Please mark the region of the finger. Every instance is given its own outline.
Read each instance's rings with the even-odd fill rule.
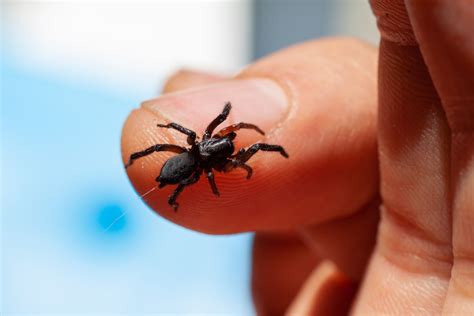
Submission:
[[[297,234],[293,233],[257,233],[254,237],[252,259],[252,294],[257,314],[260,315],[283,315],[286,310],[295,297],[304,281],[308,277],[319,261],[316,255],[302,242]]]
[[[338,270],[342,272],[353,281],[359,281],[363,276],[367,266],[368,261],[375,245],[375,240],[379,218],[379,212],[380,200],[377,198],[370,202],[351,216],[326,223],[318,225],[303,228],[299,231],[306,243],[319,257],[330,260],[337,266]]]
[[[166,187],[146,196],[144,201],[163,216],[183,226],[210,233],[225,233],[263,229],[290,228],[311,223],[318,223],[346,216],[359,209],[376,194],[377,186],[374,92],[375,82],[373,76],[375,52],[373,48],[355,41],[338,39],[313,42],[291,48],[262,60],[246,69],[237,80],[217,84],[183,93],[169,95],[144,103],[141,109],[133,111],[124,126],[122,141],[123,157],[126,161],[130,154],[156,143],[183,143],[184,137],[167,130],[156,130],[156,124],[165,121],[174,121],[201,133],[209,122],[221,111],[224,103],[230,100],[234,105],[227,124],[243,121],[256,124],[268,133],[264,138],[250,131],[239,132],[237,148],[259,141],[282,145],[290,154],[289,160],[275,153],[259,153],[248,162],[254,170],[254,176],[248,182],[242,173],[237,171],[224,175],[216,174],[216,181],[221,193],[220,198],[215,197],[204,180],[186,189],[179,198],[180,210],[174,213],[165,201],[173,188]],[[138,193],[142,194],[157,185],[154,180],[159,173],[162,165],[169,155],[160,153],[143,158],[126,171]]]
[[[300,233],[306,244],[319,258],[326,259],[326,267],[317,268],[312,276],[306,281],[297,298],[292,304],[288,315],[346,315],[359,281],[365,272],[367,263],[374,246],[379,216],[378,210],[380,203],[380,199],[375,199],[353,215],[349,217],[310,227],[301,228]],[[329,274],[329,281],[321,277]]]
[[[172,75],[168,79],[165,83],[163,89],[163,93],[169,93],[196,87],[211,84],[216,82],[226,80],[230,78],[228,77],[216,74],[205,72],[186,69],[182,69]]]
[[[382,37],[379,53],[379,151],[381,174],[381,191],[383,202],[382,220],[379,229],[378,243],[355,309],[356,314],[416,314],[422,311],[428,314],[439,314],[442,309],[451,269],[451,224],[449,206],[449,128],[438,96],[416,42],[403,1],[375,1],[371,2]]]
[[[357,289],[357,283],[351,280],[338,270],[335,265],[328,261],[324,261],[315,269],[307,280],[288,310],[285,314],[289,316],[306,315],[329,315],[327,316],[347,315]]]
[[[304,301],[305,310],[314,310],[321,311],[331,309],[337,305],[347,312],[346,307],[350,306],[350,301],[342,307],[335,297],[328,301],[322,300],[319,287],[305,285],[306,290],[299,290],[303,282],[311,285],[313,281],[305,281],[307,277],[316,266],[319,258],[330,260],[333,266],[337,267],[338,275],[344,274],[343,280],[350,280],[350,288],[354,288],[362,277],[374,245],[379,215],[378,210],[380,203],[379,199],[375,199],[358,212],[350,217],[300,229],[299,234],[263,233],[256,233],[253,249],[252,292],[258,315],[282,315],[294,298],[298,290],[305,292],[304,298],[297,301]],[[315,313],[295,313],[301,307],[293,307],[291,315],[334,315]],[[339,281],[334,285],[327,285],[328,293],[337,294],[329,289],[339,289]],[[299,306],[301,303],[292,303]]]
[[[474,68],[474,39],[472,22],[474,18],[473,1],[440,1],[430,1],[429,6],[417,1],[408,1],[408,7],[415,33],[420,43],[420,47],[444,107],[451,130],[451,182],[453,221],[453,265],[449,287],[444,308],[445,313],[451,315],[463,315],[474,314],[474,232],[471,227],[474,220]]]

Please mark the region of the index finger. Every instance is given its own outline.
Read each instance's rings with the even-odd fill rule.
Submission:
[[[349,215],[359,209],[376,195],[378,178],[377,167],[375,125],[375,48],[353,40],[332,39],[309,43],[291,48],[262,60],[246,69],[236,80],[165,96],[145,103],[131,114],[124,127],[122,142],[123,157],[125,162],[131,153],[157,143],[174,143],[183,145],[186,138],[172,131],[157,129],[155,124],[173,121],[194,130],[200,135],[206,126],[221,111],[225,101],[231,101],[234,106],[228,120],[221,126],[242,121],[255,124],[267,132],[265,138],[252,131],[239,131],[236,144],[237,148],[258,142],[282,145],[291,156],[288,160],[276,153],[258,153],[248,162],[255,172],[249,181],[244,172],[238,171],[225,174],[216,174],[216,180],[221,196],[215,198],[205,179],[185,189],[179,197],[180,209],[175,213],[167,204],[167,197],[174,189],[170,187],[156,190],[144,198],[150,207],[165,217],[181,225],[197,230],[212,233],[227,233],[254,230],[280,229],[323,222]],[[156,185],[155,179],[169,154],[156,153],[142,159],[126,171],[138,193],[143,194]]]

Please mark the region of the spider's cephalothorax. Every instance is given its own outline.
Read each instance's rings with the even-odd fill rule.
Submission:
[[[161,170],[160,175],[155,179],[159,183],[158,187],[161,188],[169,184],[178,184],[177,188],[170,196],[168,202],[176,212],[178,205],[176,199],[186,186],[196,183],[200,178],[201,174],[205,172],[213,192],[215,195],[219,196],[219,192],[215,183],[213,171],[226,172],[236,168],[244,168],[247,172],[247,179],[250,179],[252,172],[252,168],[245,163],[259,150],[268,151],[277,151],[288,159],[288,155],[282,146],[262,143],[255,144],[246,149],[241,149],[235,154],[233,141],[236,136],[235,131],[242,129],[252,129],[263,135],[263,131],[255,125],[241,122],[224,128],[217,133],[213,134],[214,129],[226,119],[231,109],[231,104],[229,102],[225,104],[223,111],[207,126],[201,141],[196,141],[196,133],[176,123],[162,124],[157,124],[158,127],[175,129],[188,136],[187,141],[191,148],[188,149],[177,145],[167,144],[157,144],[142,151],[131,154],[129,161],[125,166],[126,169],[137,159],[159,151],[171,151],[179,154],[166,161]]]

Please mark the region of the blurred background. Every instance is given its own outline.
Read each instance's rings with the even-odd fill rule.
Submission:
[[[251,234],[228,236],[210,236],[183,229],[160,218],[145,206],[129,184],[121,163],[119,142],[121,127],[128,113],[142,101],[157,96],[167,76],[181,67],[232,74],[254,59],[296,42],[328,35],[345,35],[354,36],[376,43],[378,35],[366,0],[168,0],[151,2],[115,1],[82,2],[78,1],[1,1],[1,304],[2,315],[35,314],[192,314],[253,315],[249,287]]]

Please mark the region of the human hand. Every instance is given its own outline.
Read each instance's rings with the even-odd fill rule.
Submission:
[[[280,144],[291,154],[289,160],[272,153],[258,153],[249,162],[255,172],[250,180],[246,180],[245,173],[238,170],[224,175],[216,173],[216,179],[221,195],[218,199],[212,193],[206,179],[185,189],[179,198],[180,209],[176,214],[166,202],[175,186],[156,190],[144,197],[145,202],[163,216],[183,226],[208,233],[234,233],[244,231],[260,231],[255,240],[253,288],[258,309],[280,311],[288,306],[302,282],[316,265],[318,260],[300,240],[300,234],[305,233],[310,241],[317,241],[319,231],[321,243],[311,242],[325,252],[322,256],[344,264],[344,272],[359,279],[373,245],[377,218],[377,204],[368,207],[373,199],[377,199],[378,181],[375,120],[376,116],[376,95],[375,91],[376,49],[351,39],[330,39],[303,44],[278,53],[252,65],[237,76],[240,80],[226,80],[220,83],[175,94],[166,94],[155,100],[145,102],[141,109],[133,111],[124,127],[122,145],[125,162],[131,153],[158,143],[174,143],[186,146],[186,137],[176,132],[157,128],[155,124],[174,121],[200,133],[222,109],[224,103],[230,99],[234,107],[224,125],[242,121],[254,123],[268,133],[264,142]],[[160,152],[138,160],[126,171],[140,196],[157,186],[155,179],[169,154]],[[210,76],[182,72],[172,77],[164,89],[166,93],[221,79]],[[236,140],[237,148],[251,144],[264,138],[257,133],[241,130]],[[276,235],[261,232],[282,230],[296,232]],[[348,254],[347,247],[357,249],[355,254]],[[345,87],[345,93],[340,93],[341,87]],[[274,263],[278,255],[278,268]]]
[[[372,5],[382,37],[379,52],[379,102],[378,125],[379,153],[381,175],[382,219],[379,228],[377,245],[354,309],[354,314],[425,314],[474,315],[474,169],[474,38],[473,33],[474,9],[472,1],[414,1],[374,1]]]
[[[223,83],[179,94],[172,94],[144,103],[143,108],[132,113],[124,128],[122,147],[125,161],[130,153],[156,143],[173,142],[184,145],[184,138],[166,130],[158,130],[155,123],[173,120],[199,132],[220,111],[224,102],[230,100],[235,106],[229,122],[244,121],[255,123],[268,132],[266,141],[283,145],[291,155],[289,161],[272,154],[258,154],[250,162],[256,173],[248,183],[243,173],[237,172],[216,177],[222,197],[214,198],[205,180],[187,189],[180,198],[180,212],[174,213],[166,203],[170,188],[145,196],[146,203],[165,217],[181,225],[209,233],[230,233],[244,231],[258,231],[254,245],[253,282],[254,299],[260,314],[283,314],[304,279],[306,284],[287,313],[298,315],[344,312],[351,302],[357,281],[361,278],[373,246],[378,218],[378,197],[381,191],[384,206],[378,236],[378,243],[354,308],[355,314],[414,313],[468,312],[474,308],[469,296],[474,290],[471,259],[474,239],[471,226],[473,213],[472,192],[473,179],[472,92],[467,88],[473,86],[472,47],[469,28],[450,29],[439,27],[441,18],[433,19],[437,6],[409,5],[410,17],[421,46],[422,55],[417,46],[405,46],[392,40],[411,39],[404,8],[388,2],[378,11],[378,1],[374,6],[380,18],[381,24],[387,22],[385,37],[380,46],[379,126],[376,130],[375,49],[348,39],[321,40],[297,46],[268,57],[250,66],[238,75],[237,79],[268,78],[272,81],[245,81],[227,80]],[[126,171],[140,195],[157,185],[154,181],[169,154],[156,154],[141,160]],[[172,78],[167,87],[168,92],[221,79],[214,77],[182,73]],[[460,11],[467,2],[460,2],[447,11],[468,25],[470,10]],[[251,132],[240,132],[237,146],[245,146],[258,140]],[[319,262],[323,259],[333,260],[335,266]],[[430,39],[433,27],[437,27],[436,39]],[[377,160],[376,141],[379,137],[379,164]],[[459,45],[451,45],[464,35]],[[448,124],[443,111],[450,114]],[[379,184],[378,167],[382,176]],[[291,232],[275,234],[282,230]]]

